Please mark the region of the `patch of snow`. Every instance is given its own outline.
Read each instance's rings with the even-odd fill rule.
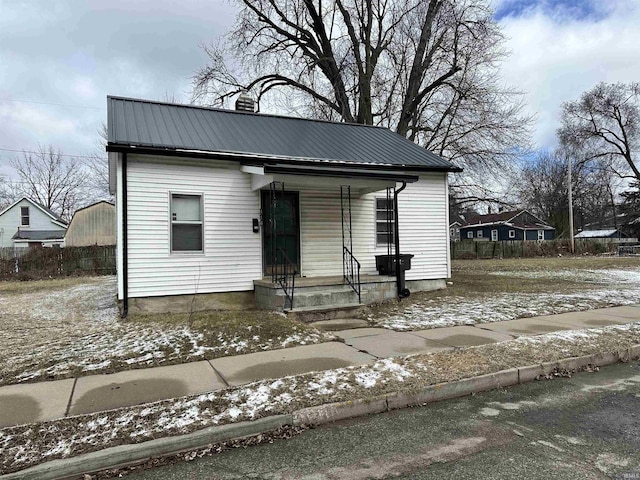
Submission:
[[[371,388],[375,386],[380,378],[382,374],[378,371],[364,371],[356,373],[355,378],[356,382],[366,388]]]
[[[485,297],[475,297],[452,296],[419,300],[408,305],[402,312],[383,315],[377,318],[369,317],[370,321],[381,327],[401,331],[460,325],[469,325],[510,320],[519,318],[548,315],[615,306],[637,304],[640,298],[640,271],[619,269],[593,270],[527,271],[517,272],[507,271],[491,272],[492,275],[503,275],[518,278],[543,278],[565,279],[581,283],[598,284],[598,289],[580,290],[567,293],[560,292],[538,293],[498,293]]]

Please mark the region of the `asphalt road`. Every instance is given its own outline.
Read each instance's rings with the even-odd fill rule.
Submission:
[[[581,373],[572,377],[543,381],[445,402],[336,423],[312,430],[290,439],[244,449],[236,449],[213,456],[135,473],[129,479],[262,479],[267,480],[387,479],[577,479],[581,480],[611,478],[640,480],[640,362],[605,367],[596,373]]]

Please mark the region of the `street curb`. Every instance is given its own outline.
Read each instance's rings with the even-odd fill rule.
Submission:
[[[514,385],[518,383],[518,370],[516,367],[506,370],[451,382],[437,384],[428,386],[420,391],[407,393],[401,392],[387,395],[388,406],[389,410],[404,408],[410,406],[421,405],[438,401],[456,398],[492,389]]]
[[[153,457],[169,456],[207,446],[214,443],[266,433],[288,425],[299,426],[316,426],[341,420],[466,396],[472,394],[509,386],[527,383],[558,370],[578,371],[588,367],[598,367],[640,358],[640,345],[636,345],[619,352],[608,352],[563,359],[558,361],[513,368],[479,376],[445,383],[430,385],[416,392],[396,392],[365,399],[327,404],[301,409],[286,415],[276,415],[256,420],[206,428],[189,434],[152,440],[138,444],[116,446],[99,451],[64,459],[54,460],[16,472],[0,476],[0,480],[52,480],[64,478],[76,478],[85,473],[137,464]]]
[[[65,459],[57,459],[16,472],[0,476],[4,480],[51,480],[63,478],[73,478],[81,476],[85,473],[137,464],[150,458],[171,455],[203,447],[214,443],[251,436],[292,424],[293,420],[292,415],[277,415],[256,420],[207,428],[188,434],[177,436],[156,439],[138,444],[122,445]]]
[[[368,399],[361,399],[353,401],[325,404],[318,406],[305,408],[292,413],[294,426],[305,425],[319,425],[350,418],[385,412],[388,408],[386,396],[381,396]]]

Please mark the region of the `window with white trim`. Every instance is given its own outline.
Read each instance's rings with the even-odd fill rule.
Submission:
[[[467,234],[467,238],[471,239],[472,237],[473,239],[473,231],[468,231]]]
[[[384,198],[375,198],[375,205],[376,209],[375,213],[376,223],[375,227],[376,239],[376,246],[386,246],[394,243],[394,237],[395,221],[393,207],[393,199]]]
[[[171,252],[203,252],[203,218],[202,195],[182,194],[171,194]]]
[[[29,226],[30,224],[29,206],[22,206],[21,208],[20,206],[21,212],[21,226]]]
[[[540,242],[540,240],[544,240],[544,230],[538,230],[537,233],[537,238]]]
[[[477,238],[482,238],[483,236],[483,232],[482,230],[478,230],[477,233]]]
[[[509,233],[508,234],[510,239],[512,239],[516,237],[516,233],[515,230],[509,230]]]
[[[494,241],[498,241],[498,230],[496,229],[492,229],[491,232],[491,240]]]

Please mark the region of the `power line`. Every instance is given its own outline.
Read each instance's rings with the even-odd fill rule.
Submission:
[[[32,101],[15,99],[7,98],[0,98],[0,101],[6,101],[22,103],[39,104],[46,105],[67,107],[74,108],[81,108],[88,109],[105,111],[107,109],[103,108],[83,105],[63,104],[50,102]]]
[[[59,155],[63,157],[83,158],[92,159],[100,159],[105,160],[108,158],[104,157],[85,155],[61,154],[59,154],[54,152],[54,155]],[[0,151],[3,151],[19,153],[42,154],[43,152],[23,150],[12,149],[4,148],[0,148]],[[48,151],[43,153],[48,154]]]

